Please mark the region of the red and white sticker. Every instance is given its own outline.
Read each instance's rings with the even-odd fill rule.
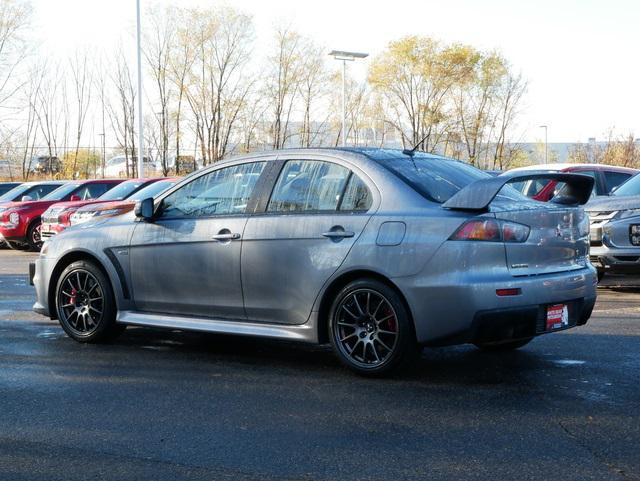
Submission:
[[[568,306],[563,304],[556,305],[548,306],[547,311],[546,330],[553,330],[562,328],[567,326],[569,322]]]

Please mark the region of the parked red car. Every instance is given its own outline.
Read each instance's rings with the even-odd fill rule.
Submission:
[[[70,220],[72,214],[82,207],[87,205],[109,201],[121,201],[144,188],[160,180],[160,178],[146,178],[142,179],[133,179],[124,181],[99,197],[85,200],[75,200],[55,203],[48,208],[42,215],[42,220],[41,237],[44,239],[51,237],[63,231],[71,225]]]
[[[4,210],[0,215],[0,235],[11,248],[20,248],[25,246],[32,250],[39,250],[42,245],[41,234],[41,216],[44,211],[53,204],[61,201],[74,200],[84,200],[99,197],[112,188],[123,181],[123,179],[115,179],[113,180],[97,180],[75,181],[68,182],[37,201],[11,202],[3,205]]]
[[[177,183],[181,178],[177,177],[175,178],[164,178],[155,182],[136,192],[124,200],[120,201],[100,202],[84,206],[78,209],[70,216],[70,222],[72,226],[89,221],[123,214],[134,209],[136,202],[148,198],[154,198],[159,194]]]
[[[594,177],[594,189],[592,195],[596,196],[609,195],[613,189],[620,185],[640,171],[635,169],[601,164],[577,164],[566,163],[562,164],[546,164],[523,167],[510,170],[509,172],[544,171],[577,173]],[[559,185],[555,180],[535,179],[510,184],[528,197],[541,201],[546,202],[552,199],[557,192],[562,189],[563,185]]]

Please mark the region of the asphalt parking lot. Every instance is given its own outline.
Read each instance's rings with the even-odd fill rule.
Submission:
[[[507,354],[485,354],[470,346],[425,350],[417,370],[398,379],[372,380],[357,377],[342,368],[326,347],[130,327],[118,341],[109,345],[79,345],[66,337],[58,324],[30,312],[35,292],[26,279],[27,263],[35,254],[0,250],[0,478],[9,480],[162,479],[361,479],[365,480],[428,479],[504,479],[621,480],[640,479],[640,279],[607,278],[588,326],[539,338],[520,351]]]

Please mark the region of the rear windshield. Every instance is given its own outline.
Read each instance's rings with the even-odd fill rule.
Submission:
[[[469,184],[478,180],[491,177],[492,176],[474,167],[462,162],[424,155],[416,154],[413,158],[406,156],[391,158],[381,158],[376,160],[393,172],[417,191],[428,199],[438,203],[443,203]]]

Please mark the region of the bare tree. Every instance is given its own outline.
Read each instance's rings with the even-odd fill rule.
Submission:
[[[58,156],[59,137],[60,133],[59,128],[64,112],[63,106],[66,102],[62,87],[65,79],[60,73],[59,63],[51,64],[44,63],[38,70],[41,76],[41,83],[37,89],[36,104],[36,114],[39,127],[47,148],[48,162],[51,163],[53,158]],[[49,169],[52,176],[53,174],[53,169]]]
[[[135,148],[135,113],[136,91],[132,78],[131,72],[122,49],[119,49],[114,60],[115,65],[112,77],[112,81],[115,92],[116,99],[114,103],[108,105],[108,110],[112,128],[118,142],[124,151],[126,168],[125,172],[127,177],[136,177],[136,162],[132,162],[136,155]]]
[[[273,118],[271,130],[273,148],[278,149],[284,147],[290,135],[289,124],[295,103],[299,95],[299,91],[302,80],[302,70],[304,65],[302,47],[303,40],[299,34],[281,26],[275,33],[276,47],[274,52],[268,59],[268,69],[265,88],[269,100]]]
[[[527,90],[527,83],[523,78],[521,74],[514,74],[509,72],[504,78],[498,94],[498,113],[496,121],[497,129],[496,127],[497,135],[494,143],[495,149],[493,159],[493,169],[498,168],[501,170],[508,166],[508,162],[514,157],[514,153],[513,149],[505,149],[509,130],[513,125],[518,115],[522,100]]]
[[[171,15],[177,18],[175,36],[171,53],[171,79],[175,86],[177,93],[175,116],[175,156],[176,160],[175,171],[179,175],[181,152],[181,145],[182,131],[181,126],[183,107],[187,86],[188,76],[195,60],[195,47],[193,39],[190,34],[191,30],[190,26],[187,21],[189,16],[183,9],[171,9]],[[194,165],[196,160],[194,155]],[[196,165],[192,166],[195,170]]]
[[[25,77],[16,75],[16,69],[26,59],[25,48],[25,43],[22,37],[23,30],[28,26],[31,16],[31,6],[26,2],[11,0],[0,0],[0,109],[7,109],[7,102],[29,81]]]
[[[152,74],[155,85],[158,105],[155,109],[158,110],[155,114],[160,127],[158,143],[158,153],[160,158],[163,175],[168,175],[169,169],[168,161],[169,141],[169,107],[173,94],[171,78],[172,45],[176,36],[173,9],[160,9],[156,7],[148,11],[149,30],[146,32],[144,46],[144,56]]]
[[[88,61],[87,52],[77,52],[69,62],[74,95],[75,119],[76,117],[75,130],[75,148],[72,172],[76,174],[78,155],[80,148],[80,144],[85,125],[87,114],[91,103],[92,91],[92,74]],[[85,171],[85,177],[88,177],[88,171]],[[86,163],[87,167],[90,164]]]
[[[189,76],[189,85],[185,92],[195,120],[197,138],[200,145],[202,158],[205,165],[222,159],[230,149],[231,135],[244,102],[251,90],[253,82],[245,77],[245,68],[249,60],[251,42],[253,38],[251,18],[227,7],[204,10],[195,9],[190,11],[190,24],[196,44],[196,57]]]
[[[327,70],[325,60],[326,54],[323,48],[315,44],[309,40],[302,41],[301,49],[303,58],[301,63],[299,89],[302,107],[302,123],[300,135],[300,147],[311,147],[316,141],[322,128],[326,124],[327,116],[322,120],[318,126],[314,127],[313,122],[313,118],[316,113],[316,108],[327,95],[328,85],[330,80],[330,76]]]
[[[21,87],[22,97],[21,103],[25,104],[26,116],[23,121],[23,126],[21,139],[22,147],[20,155],[21,159],[21,171],[23,180],[28,180],[31,170],[31,165],[37,139],[38,115],[38,104],[39,92],[43,79],[42,67],[38,65],[33,65],[29,71],[28,82]]]

